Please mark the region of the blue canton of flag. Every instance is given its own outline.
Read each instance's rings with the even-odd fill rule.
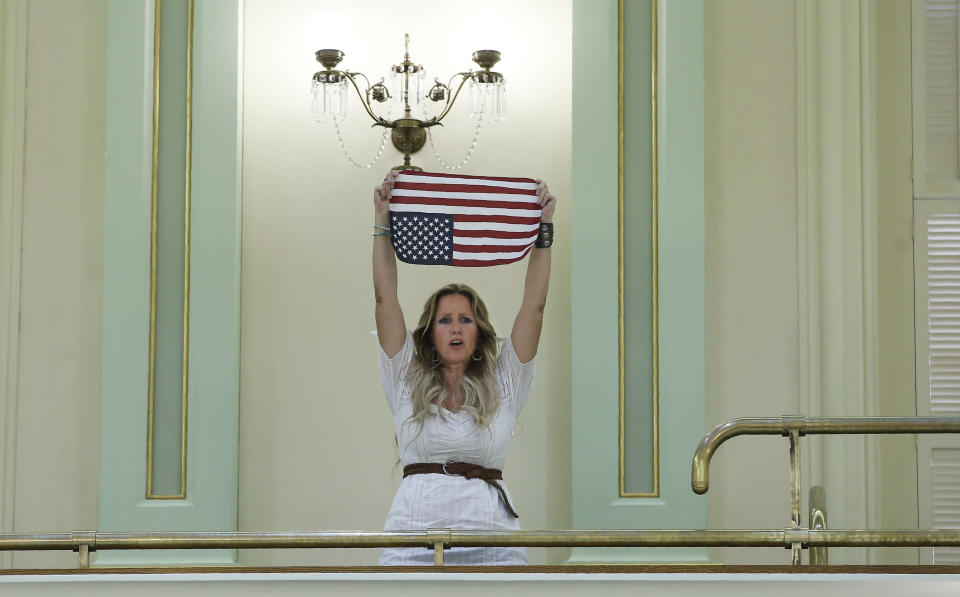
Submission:
[[[402,262],[430,265],[450,265],[453,258],[453,215],[410,212],[391,212],[392,241],[395,252]]]

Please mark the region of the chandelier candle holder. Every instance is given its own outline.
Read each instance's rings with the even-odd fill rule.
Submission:
[[[465,84],[469,82],[470,108],[469,117],[477,120],[474,137],[464,159],[455,165],[447,164],[434,152],[439,161],[448,169],[459,169],[468,162],[477,144],[480,127],[484,121],[500,121],[506,117],[505,80],[502,74],[491,70],[500,60],[500,52],[495,50],[478,50],[471,57],[481,70],[456,73],[445,84],[438,79],[429,89],[424,89],[425,71],[423,66],[412,62],[409,51],[409,35],[405,35],[405,58],[400,64],[392,66],[389,88],[382,78],[373,85],[364,73],[336,69],[346,54],[336,49],[322,49],[315,52],[316,60],[326,69],[314,73],[312,80],[312,116],[318,122],[331,123],[335,126],[342,149],[349,160],[358,167],[370,168],[381,157],[388,130],[394,147],[404,155],[404,163],[392,169],[423,170],[411,164],[411,156],[424,146],[430,128],[439,125],[451,110]],[[384,127],[384,132],[377,154],[371,162],[364,164],[357,163],[347,152],[338,126],[347,114],[348,84],[354,88],[365,111],[373,120],[373,126]],[[403,116],[392,120],[388,109],[384,115],[378,114],[382,109],[375,109],[376,104],[382,105],[395,98],[402,106]],[[427,116],[427,101],[436,105],[438,110],[432,118]],[[415,117],[412,110],[419,106],[423,118]]]

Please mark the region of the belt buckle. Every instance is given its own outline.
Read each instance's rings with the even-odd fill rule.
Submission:
[[[451,476],[455,476],[454,473],[448,472],[447,470],[447,466],[448,464],[452,464],[451,462],[447,462],[442,464],[442,470],[444,475]]]

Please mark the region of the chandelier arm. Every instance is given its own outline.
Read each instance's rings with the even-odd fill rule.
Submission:
[[[347,71],[346,75],[347,74],[355,76],[358,75],[364,78],[366,85],[366,90],[363,94],[368,104],[368,105],[372,106],[372,104],[369,104],[370,100],[371,87],[371,83],[368,77],[364,73],[360,72],[351,72]],[[361,93],[359,89],[357,89],[358,93]]]
[[[472,75],[472,71],[467,71],[465,72],[457,73],[451,76],[448,81],[447,86],[448,91],[450,90],[452,85],[455,78],[459,76],[464,77]],[[449,96],[448,99],[449,102]]]
[[[376,124],[389,128],[393,128],[394,124],[385,119],[374,114],[365,97],[363,92],[360,89],[353,75],[358,74],[366,79],[366,76],[361,73],[352,73],[345,71],[341,72],[353,85],[364,108],[370,117],[373,118]]]
[[[448,101],[443,111],[439,115],[434,117],[430,122],[433,124],[438,124],[449,112],[452,108],[462,88],[468,79],[472,75],[472,71],[468,71],[454,74],[450,80],[451,83],[458,76],[462,77],[461,81],[455,93],[448,95]]]
[[[369,91],[370,85],[370,81],[369,79],[364,73],[360,72],[349,72],[346,74],[354,75],[358,75],[363,77],[366,82],[366,85]]]

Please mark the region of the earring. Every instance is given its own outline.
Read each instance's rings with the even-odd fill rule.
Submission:
[[[483,359],[483,353],[478,351],[480,349],[476,350],[472,356],[472,359],[477,362],[482,361]],[[479,353],[479,358],[478,356]]]
[[[438,352],[435,346],[432,349],[432,355],[431,359],[432,363],[436,364],[440,362],[440,357]]]

